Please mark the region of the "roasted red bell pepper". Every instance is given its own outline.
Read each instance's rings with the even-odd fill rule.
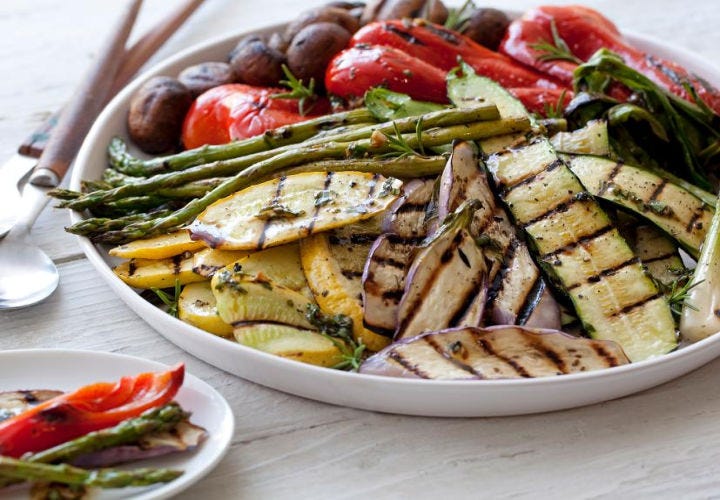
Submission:
[[[538,44],[544,42],[556,45],[552,31],[553,23],[559,36],[570,50],[571,56],[585,62],[599,49],[606,48],[621,55],[628,66],[647,76],[673,93],[688,100],[693,100],[682,83],[687,82],[694,87],[698,95],[716,112],[720,112],[720,93],[694,76],[677,64],[648,54],[630,45],[622,36],[612,22],[596,11],[586,7],[574,6],[543,6],[529,11],[511,24],[501,45],[500,51],[523,63],[531,66],[567,84],[572,81],[572,72],[577,64],[571,61],[557,60],[541,60],[546,51],[538,48]]]
[[[258,87],[241,84],[227,84],[215,87],[202,94],[195,100],[187,114],[183,126],[182,141],[186,149],[190,149],[207,144],[223,144],[236,139],[241,139],[258,135],[272,129],[306,120],[308,117],[300,114],[298,100],[292,99],[275,98],[271,96],[287,92],[286,89]],[[310,110],[313,116],[328,112],[329,105],[326,99],[319,99]]]
[[[507,89],[511,94],[521,101],[527,110],[533,113],[536,113],[542,116],[547,116],[549,111],[562,112],[572,99],[574,93],[560,89],[546,89],[534,87],[535,88],[511,88]]]
[[[328,92],[350,100],[363,97],[366,91],[373,87],[383,86],[393,91],[407,94],[417,100],[444,103],[448,102],[445,79],[446,72],[413,56],[392,47],[360,45],[343,50],[330,63],[326,72],[325,85]]]
[[[64,394],[44,402],[18,415],[0,423],[0,455],[18,458],[27,452],[35,452],[43,450],[94,431],[114,426],[123,421],[137,416],[149,409],[163,405],[171,401],[183,383],[184,375],[184,364],[179,365],[163,373],[145,373],[135,376],[122,377],[117,383],[102,382],[89,385],[70,393]]]
[[[530,68],[523,66],[506,56],[488,49],[459,33],[423,20],[394,20],[370,23],[357,32],[351,39],[350,46],[383,46],[392,47],[402,51],[442,70],[447,71],[457,66],[460,57],[479,74],[492,79],[506,87],[537,87],[556,88],[560,86],[543,75]]]

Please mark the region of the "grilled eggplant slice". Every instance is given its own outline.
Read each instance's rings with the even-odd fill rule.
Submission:
[[[194,239],[202,239],[211,247],[226,250],[258,250],[298,240],[304,237],[370,218],[384,211],[400,195],[401,181],[376,174],[357,172],[310,172],[285,176],[246,188],[209,206],[189,227]]]
[[[392,339],[397,325],[397,309],[404,290],[405,277],[415,250],[422,242],[427,233],[426,217],[433,196],[435,181],[417,179],[409,182],[404,186],[404,195],[394,203],[383,222],[382,228],[386,234],[380,235],[375,241],[369,251],[368,257],[363,271],[362,280],[363,321],[365,328]]]
[[[0,392],[0,422],[19,414],[39,404],[62,394],[62,391],[48,390],[21,390],[15,391]]]
[[[464,327],[426,333],[394,344],[367,359],[360,367],[360,373],[398,377],[430,379],[486,379],[542,377],[576,373],[613,367],[628,363],[628,359],[619,345],[610,341],[601,341],[574,337],[558,331],[515,326],[499,325],[485,328]]]
[[[481,323],[486,297],[487,281],[487,270],[483,253],[468,230],[473,214],[479,207],[478,200],[469,200],[460,206],[419,250],[408,272],[404,293],[398,308],[398,323],[395,339],[411,337],[426,331],[434,331],[454,326],[476,326]]]
[[[715,210],[693,194],[680,186],[643,169],[609,160],[590,156],[564,156],[564,160],[589,193],[631,211],[654,224],[678,241],[693,257],[697,258]]]
[[[559,307],[550,292],[539,270],[532,259],[525,243],[521,240],[502,207],[497,206],[494,194],[489,185],[485,170],[481,164],[475,146],[467,142],[458,142],[453,147],[452,155],[442,175],[438,200],[438,212],[441,220],[454,210],[466,199],[476,199],[481,203],[474,214],[470,231],[477,241],[482,242],[484,255],[489,263],[488,277],[490,284],[486,320],[494,324],[528,324],[532,326],[556,329],[560,327]]]
[[[667,301],[654,283],[645,273],[639,260],[613,225],[607,215],[558,156],[546,137],[537,137],[524,146],[491,155],[486,162],[504,201],[518,224],[524,229],[532,244],[538,260],[555,282],[570,298],[586,331],[594,338],[617,341],[632,361],[638,361],[669,352],[677,346],[675,324]]]

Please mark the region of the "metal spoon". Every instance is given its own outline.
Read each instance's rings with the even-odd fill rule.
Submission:
[[[25,307],[45,299],[56,289],[59,279],[59,274],[52,260],[38,247],[31,241],[29,230],[47,203],[46,189],[27,184],[24,189],[21,204],[17,208],[20,215],[12,229],[0,242],[0,309],[9,309]]]

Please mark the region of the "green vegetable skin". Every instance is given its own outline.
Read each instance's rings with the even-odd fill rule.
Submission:
[[[692,342],[699,341],[720,331],[720,200],[716,206],[714,215],[705,241],[685,300],[680,323],[680,331],[682,336]]]

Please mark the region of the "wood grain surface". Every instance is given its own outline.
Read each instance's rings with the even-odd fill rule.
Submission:
[[[186,499],[277,498],[699,498],[720,497],[720,359],[680,379],[625,399],[568,411],[522,417],[475,419],[434,419],[386,415],[326,405],[267,389],[223,372],[190,356],[165,340],[124,305],[100,279],[79,250],[74,238],[63,231],[69,214],[47,208],[32,231],[35,240],[59,264],[61,278],[59,289],[46,302],[28,309],[0,312],[0,349],[60,347],[119,352],[171,363],[183,359],[191,372],[210,383],[228,399],[235,413],[237,426],[230,454],[206,478],[179,496]],[[103,35],[122,9],[121,2],[89,0],[1,0],[0,5],[0,70],[0,161],[10,156],[28,133],[67,99],[99,49]],[[610,16],[621,28],[644,33],[697,52],[720,67],[720,2],[709,0],[686,2],[667,0],[598,0],[586,2]],[[208,0],[152,60],[157,61],[192,44],[232,32],[290,19],[304,8],[322,2]],[[182,2],[178,0],[146,0],[136,34]],[[519,11],[537,2],[515,0],[493,3]]]

